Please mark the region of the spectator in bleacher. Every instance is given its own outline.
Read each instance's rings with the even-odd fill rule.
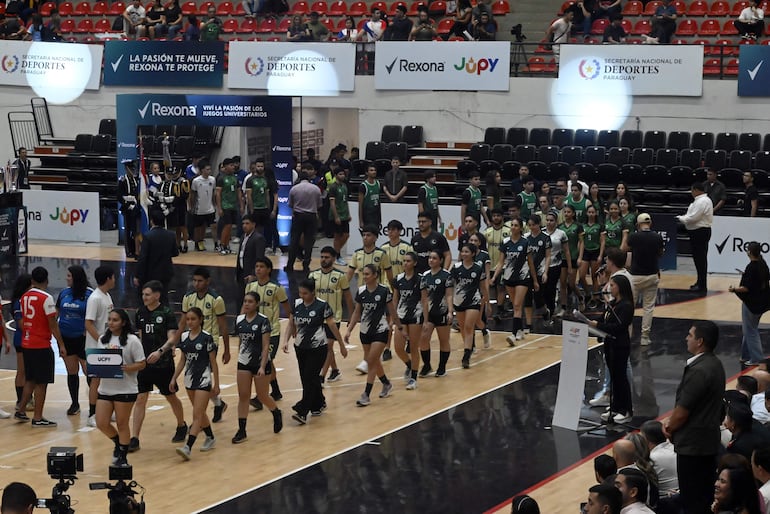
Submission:
[[[165,36],[166,31],[166,11],[160,0],[155,0],[146,13],[145,24],[150,39],[154,39]]]
[[[364,25],[358,36],[357,40],[365,42],[364,51],[366,55],[367,69],[373,72],[374,59],[375,42],[381,39],[386,27],[386,23],[381,18],[381,10],[375,7],[372,10],[371,18]]]
[[[518,177],[514,178],[511,183],[511,192],[513,196],[518,195],[523,189],[524,180],[529,177],[529,169],[526,164],[522,164],[518,170]],[[540,184],[535,184],[536,190]]]
[[[490,6],[491,0],[479,0],[476,5],[472,10],[472,20],[480,20],[483,13],[487,14],[489,19],[492,20],[493,16],[492,11]]]
[[[625,39],[627,34],[622,25],[623,18],[622,14],[615,14],[610,18],[611,20],[610,24],[606,27],[603,36],[603,43],[608,44],[618,44],[625,43]]]
[[[345,27],[337,33],[337,41],[342,42],[355,42],[357,38],[358,34],[358,29],[357,31],[355,21],[351,16],[347,16],[345,20]]]
[[[602,483],[592,486],[589,490],[588,502],[586,503],[585,514],[620,514],[622,506],[622,495],[620,491],[612,485]]]
[[[384,187],[384,191],[388,199],[392,202],[398,202],[407,193],[408,179],[407,174],[402,170],[400,168],[400,159],[396,156],[391,157],[391,169],[385,174]]]
[[[287,30],[287,41],[297,42],[301,42],[306,40],[306,36],[305,27],[302,22],[302,17],[299,15],[294,15],[289,26]]]
[[[649,449],[649,457],[652,463],[657,476],[660,495],[661,503],[668,503],[663,501],[663,499],[678,492],[679,487],[677,475],[676,454],[673,446],[664,436],[661,422],[657,420],[647,420],[640,428],[641,433],[647,441]]]
[[[469,0],[459,0],[457,6],[454,21],[448,37],[460,37],[467,39],[466,33],[468,33],[472,17],[472,7]]]
[[[644,502],[648,495],[649,485],[647,479],[642,471],[630,467],[618,471],[618,473],[615,478],[615,486],[620,490],[622,497],[622,508],[620,512],[627,514],[655,514]]]
[[[759,514],[763,511],[760,506],[760,497],[755,480],[750,470],[741,467],[726,468],[721,471],[714,486],[714,497],[713,512],[720,513],[734,513]]]
[[[2,37],[2,39],[13,40],[22,40],[28,32],[17,15],[7,13],[4,15],[0,14],[0,26]]]
[[[320,42],[321,41],[327,41],[329,37],[329,32],[327,27],[319,21],[320,14],[315,11],[311,12],[309,21],[305,24],[306,36],[308,37],[308,41]]]
[[[216,16],[216,6],[210,5],[207,10],[206,20],[200,24],[200,41],[214,41],[219,40],[219,37],[222,31],[223,22],[220,18]]]
[[[612,456],[605,454],[601,454],[596,457],[593,462],[594,466],[595,478],[598,483],[602,483],[606,479],[617,472],[617,464],[615,460]]]
[[[127,7],[122,15],[124,19],[124,25],[123,32],[127,35],[133,35],[136,37],[144,37],[146,28],[144,25],[146,14],[145,8],[141,4],[141,0],[133,0],[132,4]]]
[[[45,34],[48,30],[43,21],[42,16],[38,13],[34,13],[32,16],[32,21],[28,29],[24,39],[32,41],[45,41]]]
[[[565,10],[573,12],[573,17],[571,29],[571,36],[581,31],[584,35],[584,39],[588,39],[590,36],[591,22],[591,12],[586,8],[584,0],[581,0],[576,3],[573,3]]]
[[[471,33],[475,41],[494,41],[496,37],[497,25],[495,21],[491,19],[489,14],[483,11],[478,19],[473,18],[472,22]]]
[[[57,10],[53,9],[50,16],[50,20],[47,25],[47,31],[45,35],[44,41],[54,42],[57,41],[62,41],[63,37],[61,31],[61,18]]]
[[[540,514],[539,504],[534,499],[527,495],[520,495],[512,498],[511,510],[511,514]]]
[[[751,462],[754,476],[761,485],[759,490],[765,505],[765,512],[770,512],[770,447],[764,447],[754,451]]]
[[[18,189],[30,189],[29,180],[29,171],[31,166],[31,162],[27,157],[27,149],[24,147],[19,147],[17,151],[18,157],[14,163],[17,168],[18,185]]]
[[[734,23],[735,27],[741,35],[741,39],[746,39],[757,40],[762,34],[765,26],[763,9],[759,8],[756,0],[749,0],[749,6],[742,10],[738,18]]]
[[[306,161],[304,162],[309,162],[317,172],[320,172],[323,164],[320,160],[316,159],[316,153],[314,148],[308,148],[306,151]]]
[[[246,18],[256,18],[257,15],[263,11],[264,0],[242,0],[241,3],[244,9]]]
[[[427,7],[421,5],[418,10],[418,18],[410,35],[410,40],[415,41],[432,41],[437,36],[437,32],[432,22],[429,17]]]
[[[172,0],[174,1],[165,8],[166,25],[167,39],[171,40],[183,29],[183,18],[179,2],[179,0]]]
[[[758,190],[754,184],[754,179],[752,171],[743,171],[742,178],[745,189],[743,197],[738,200],[738,206],[741,207],[743,216],[748,217],[756,217],[758,209],[758,199],[759,197]]]
[[[407,9],[405,5],[399,4],[396,9],[395,15],[391,21],[383,34],[383,40],[388,41],[407,41],[411,33],[413,25],[412,21],[406,16]]]
[[[722,182],[718,180],[716,171],[708,168],[706,174],[707,178],[703,185],[703,190],[711,200],[713,207],[713,214],[717,214],[724,206],[727,198],[726,187]]]
[[[591,24],[599,19],[606,18],[610,19],[614,16],[621,13],[621,0],[594,0],[588,2],[590,7],[588,8],[591,12]],[[588,34],[584,34],[585,37]]]
[[[574,15],[573,11],[566,10],[563,15],[552,23],[551,24],[546,31],[545,36],[546,40],[555,44],[552,48],[557,63],[559,62],[560,54],[560,45],[563,44],[569,43],[570,36],[572,28],[572,22]]]
[[[194,15],[188,15],[188,25],[184,33],[184,41],[200,41],[200,26],[196,16]]]
[[[652,28],[651,37],[645,38],[645,42],[655,44],[659,43],[664,44],[670,43],[672,35],[674,34],[676,27],[677,11],[671,0],[663,0],[663,4],[657,7],[652,22]]]

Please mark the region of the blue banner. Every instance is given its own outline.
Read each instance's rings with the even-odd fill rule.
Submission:
[[[224,63],[224,41],[200,42],[158,41],[106,41],[105,45],[104,64],[104,85],[108,86],[191,87],[208,87],[219,88],[223,86]]]
[[[124,377],[124,373],[122,368],[123,362],[122,349],[86,348],[87,376],[92,377],[119,379]]]
[[[652,218],[652,230],[656,231],[662,236],[664,243],[664,253],[659,262],[660,270],[673,270],[677,269],[677,228],[678,222],[675,216],[670,214],[655,214]]]
[[[126,173],[122,161],[139,159],[137,140],[137,127],[141,125],[183,125],[233,127],[266,127],[271,129],[271,161],[279,187],[279,204],[277,223],[280,245],[285,246],[289,244],[289,234],[291,223],[291,210],[288,204],[288,197],[292,182],[292,99],[288,97],[197,95],[119,94],[116,101],[117,121],[117,156],[118,178]],[[144,210],[143,228],[147,228],[147,216]],[[119,227],[123,228],[122,216]]]
[[[740,45],[738,84],[738,96],[770,96],[770,47],[763,45]]]

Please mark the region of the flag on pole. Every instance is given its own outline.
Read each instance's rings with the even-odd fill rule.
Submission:
[[[138,138],[139,156],[139,168],[140,172],[139,189],[139,204],[141,208],[142,216],[142,226],[143,232],[149,225],[149,184],[144,155],[142,131],[140,129]]]

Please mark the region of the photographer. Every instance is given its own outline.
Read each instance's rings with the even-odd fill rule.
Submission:
[[[0,506],[0,513],[5,514],[31,514],[37,501],[37,496],[35,492],[29,485],[18,482],[12,482],[3,489],[2,502]]]
[[[418,19],[414,25],[414,27],[410,34],[409,40],[413,41],[432,41],[437,36],[437,32],[432,22],[429,17],[427,7],[421,5],[418,9]]]
[[[497,26],[496,22],[485,12],[482,12],[479,19],[473,19],[471,29],[471,33],[475,41],[494,41],[496,36]]]

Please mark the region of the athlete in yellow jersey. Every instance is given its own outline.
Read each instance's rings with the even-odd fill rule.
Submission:
[[[412,246],[401,239],[401,234],[403,230],[403,226],[401,222],[397,220],[391,220],[387,226],[389,241],[380,247],[387,253],[390,260],[392,277],[396,277],[404,271],[402,261],[404,256],[409,252],[413,251]]]
[[[510,237],[510,229],[503,224],[503,213],[501,209],[492,209],[490,212],[492,225],[485,229],[484,233],[487,243],[487,250],[490,262],[495,263],[499,261],[500,245],[504,239]],[[489,288],[495,287],[497,304],[496,317],[502,315],[505,296],[505,288],[499,283],[493,283],[490,276]]]
[[[331,306],[338,329],[339,328],[343,313],[342,302],[344,298],[349,314],[353,312],[353,303],[347,275],[334,267],[337,255],[332,246],[323,247],[320,253],[321,268],[311,272],[307,277],[315,282],[317,298],[325,301]],[[325,381],[326,373],[331,367],[331,372],[328,378],[328,382],[334,382],[340,379],[341,373],[337,365],[333,349],[333,343],[336,339],[331,330],[327,328],[326,335],[330,349],[321,372],[321,381]],[[339,345],[344,345],[343,341],[339,341]]]
[[[204,316],[202,329],[212,336],[216,345],[221,334],[224,348],[222,359],[223,364],[227,364],[230,360],[229,335],[226,322],[226,315],[224,299],[214,291],[209,289],[210,279],[210,271],[205,267],[197,267],[193,273],[193,291],[185,295],[182,302],[182,310],[183,314],[180,318],[179,326],[175,338],[175,344],[179,343],[181,336],[187,329],[186,314],[192,307],[200,308]],[[218,395],[213,399],[214,407],[214,414],[211,422],[220,422],[227,405]]]
[[[270,344],[269,349],[270,359],[274,362],[280,341],[281,328],[280,321],[280,311],[282,305],[287,316],[290,309],[285,288],[275,282],[270,280],[273,266],[269,258],[261,257],[256,259],[255,270],[256,280],[247,284],[244,292],[255,292],[260,296],[259,313],[267,317],[270,322],[271,328]],[[282,395],[277,380],[277,372],[274,365],[273,378],[270,383],[272,398],[277,401],[281,399]],[[258,410],[262,410],[262,403],[254,396],[249,403]],[[255,386],[257,377],[254,376]]]
[[[362,279],[363,268],[368,264],[373,264],[378,268],[380,277],[380,283],[387,285],[392,283],[393,278],[391,262],[387,253],[381,248],[376,247],[378,232],[376,226],[368,225],[362,231],[363,247],[355,251],[349,264],[347,274],[348,282],[352,279],[354,275],[357,275],[357,283],[363,286],[363,277]]]

